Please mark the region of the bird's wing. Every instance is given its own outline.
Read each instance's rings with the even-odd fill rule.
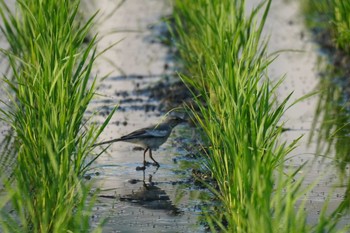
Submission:
[[[147,133],[145,133],[151,137],[164,137],[168,135],[169,133],[169,131],[164,129],[150,129],[145,131],[147,131]]]
[[[150,137],[161,137],[168,136],[166,135],[170,132],[168,130],[164,129],[161,127],[152,127],[148,128],[145,128],[137,130],[131,133],[120,138],[122,140],[137,138],[140,138],[145,137],[143,138]]]
[[[145,132],[145,129],[140,129],[138,130],[137,130],[129,134],[125,135],[120,138],[120,139],[124,140],[122,139],[128,139],[133,138],[140,137],[145,134],[146,130]]]

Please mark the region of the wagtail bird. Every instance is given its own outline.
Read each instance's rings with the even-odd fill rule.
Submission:
[[[132,143],[139,145],[144,149],[143,159],[143,167],[137,167],[137,170],[144,170],[147,163],[145,159],[146,152],[149,151],[149,157],[153,160],[155,165],[159,167],[159,163],[154,159],[152,155],[152,151],[157,149],[164,143],[165,143],[172,131],[172,129],[180,123],[187,122],[183,119],[178,117],[169,116],[163,123],[140,129],[119,138],[94,144],[95,147],[101,145],[120,141]]]

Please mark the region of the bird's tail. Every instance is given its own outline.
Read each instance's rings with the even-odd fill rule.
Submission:
[[[107,144],[115,142],[120,141],[120,138],[116,138],[118,139],[114,139],[107,141],[100,142],[92,145],[94,146],[92,147],[99,146],[105,144]]]

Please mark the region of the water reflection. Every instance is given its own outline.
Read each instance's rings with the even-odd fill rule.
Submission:
[[[154,173],[153,175],[149,175],[148,181],[145,180],[145,171],[143,171],[143,177],[142,184],[136,191],[132,191],[132,193],[120,196],[120,200],[130,202],[142,206],[143,208],[159,210],[164,210],[167,214],[174,215],[178,215],[182,213],[171,201],[167,193],[162,189],[155,185],[156,183],[152,181]]]
[[[333,150],[335,155],[334,161],[339,169],[341,177],[344,178],[349,175],[350,149],[350,143],[348,143],[350,139],[350,107],[349,96],[344,85],[345,78],[340,70],[331,65],[327,65],[324,72],[321,74],[320,85],[321,92],[319,98],[314,121],[312,133],[310,139],[315,138],[317,141],[317,154],[321,154],[322,151],[325,154],[330,154],[329,152]]]
[[[174,216],[182,214],[183,212],[173,204],[169,196],[164,189],[157,186],[157,182],[154,182],[153,179],[158,169],[158,167],[156,171],[149,175],[148,179],[146,179],[146,171],[143,171],[143,180],[136,179],[132,179],[128,181],[130,188],[130,193],[125,194],[118,196],[120,197],[105,195],[100,195],[100,197],[108,198],[112,198],[112,199],[116,198],[123,202],[128,202],[141,207],[148,209],[157,210],[165,210],[166,214]]]
[[[317,139],[317,154],[323,153],[323,155],[334,154],[334,158],[331,158],[338,169],[339,181],[341,185],[346,188],[344,195],[344,198],[333,213],[333,217],[339,219],[345,211],[349,210],[350,204],[350,175],[349,171],[350,161],[350,97],[350,93],[346,84],[349,82],[344,72],[340,69],[330,64],[325,65],[322,61],[319,65],[324,67],[322,70],[320,81],[320,93],[314,121],[312,133],[309,139]]]

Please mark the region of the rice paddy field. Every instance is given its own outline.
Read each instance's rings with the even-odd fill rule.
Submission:
[[[350,232],[349,205],[348,95],[349,73],[349,4],[339,0],[309,1],[264,0],[173,0],[81,1],[0,0],[0,69],[1,73],[0,110],[0,232],[299,232]],[[132,131],[161,121],[167,113],[186,119],[186,124],[179,125],[164,144],[152,154],[161,167],[148,166],[144,171],[135,170],[142,162],[143,149],[123,142],[96,148],[95,143],[120,137]]]

